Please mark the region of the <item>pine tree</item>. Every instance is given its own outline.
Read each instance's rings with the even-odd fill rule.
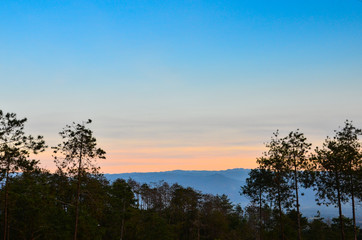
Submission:
[[[356,220],[355,205],[356,189],[358,192],[359,183],[361,183],[359,174],[362,170],[361,147],[358,137],[362,133],[361,129],[357,129],[350,121],[346,120],[345,125],[340,131],[336,131],[336,139],[340,145],[340,149],[342,157],[342,161],[346,163],[346,167],[343,171],[345,176],[347,177],[346,184],[347,193],[351,199],[352,211],[352,218],[354,233],[354,239],[357,240],[357,233]]]
[[[38,136],[35,138],[30,135],[29,136],[25,135],[24,129],[24,125],[27,120],[26,118],[18,119],[15,113],[8,113],[4,114],[0,109],[0,166],[1,176],[4,182],[4,227],[3,238],[4,240],[8,239],[9,226],[8,222],[9,186],[9,182],[14,173],[21,171],[29,171],[35,168],[38,162],[38,161],[29,159],[31,154],[36,154],[43,151],[46,147],[42,136]]]
[[[342,209],[342,203],[348,201],[351,195],[353,205],[352,207],[354,213],[354,192],[355,186],[354,182],[355,174],[355,169],[360,168],[359,149],[359,145],[357,137],[359,133],[359,130],[355,129],[350,122],[346,121],[345,127],[339,131],[335,131],[336,135],[332,138],[327,137],[321,149],[317,148],[315,160],[316,176],[315,187],[317,191],[317,201],[321,204],[327,205],[332,204],[337,206],[339,210],[339,220],[341,239],[345,240],[344,219]]]
[[[93,132],[84,125],[92,123],[90,119],[86,123],[80,124],[73,123],[72,125],[68,125],[59,133],[64,141],[56,147],[54,147],[54,154],[55,162],[58,167],[59,171],[65,172],[76,181],[77,188],[75,202],[75,213],[74,240],[78,239],[77,238],[79,215],[79,206],[80,200],[82,179],[84,178],[87,173],[95,174],[99,174],[99,168],[95,164],[95,159],[105,159],[105,151],[100,148],[97,148],[96,138],[93,136]],[[59,158],[58,153],[63,156]]]
[[[310,162],[307,156],[308,151],[310,150],[311,144],[306,141],[307,140],[303,133],[301,133],[297,130],[297,131],[288,133],[290,134],[281,141],[287,155],[287,166],[292,185],[294,189],[295,206],[297,214],[298,238],[298,240],[302,240],[301,227],[301,220],[299,194],[299,186],[300,184],[308,182],[308,176],[306,176],[310,167]]]
[[[257,159],[260,168],[265,169],[273,173],[273,180],[269,186],[267,193],[267,198],[268,200],[276,203],[278,209],[279,219],[279,231],[280,239],[284,240],[285,238],[283,216],[283,208],[290,208],[291,204],[291,199],[292,193],[289,187],[288,182],[289,181],[288,174],[288,168],[286,159],[288,153],[283,145],[283,140],[279,138],[279,133],[278,131],[274,133],[272,138],[270,142],[265,145],[268,149],[261,158]]]

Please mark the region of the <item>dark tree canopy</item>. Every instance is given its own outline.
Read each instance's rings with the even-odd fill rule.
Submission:
[[[98,173],[99,167],[96,166],[95,161],[98,159],[105,159],[105,151],[97,147],[96,139],[93,135],[93,132],[85,126],[93,121],[89,120],[82,124],[78,124],[74,123],[72,125],[68,125],[59,133],[63,140],[63,142],[54,148],[53,146],[55,162],[60,170],[65,171],[71,175],[77,175],[79,170],[82,172],[89,172],[94,174]]]

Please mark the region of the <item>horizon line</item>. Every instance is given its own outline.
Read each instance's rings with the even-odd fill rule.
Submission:
[[[250,169],[254,169],[252,168],[244,168],[240,167],[242,168],[232,168],[217,170],[185,170],[179,169],[163,171],[159,171],[141,172],[132,172],[114,173],[102,173],[103,175],[107,174],[111,175],[118,174],[123,174],[146,173],[158,173],[173,172],[177,171],[188,172],[214,172],[212,171],[218,172],[231,170],[242,169],[246,170]]]

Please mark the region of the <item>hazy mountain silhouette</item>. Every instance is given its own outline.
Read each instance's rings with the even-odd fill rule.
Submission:
[[[164,181],[170,184],[177,183],[185,187],[191,187],[204,193],[219,194],[226,194],[233,203],[238,204],[244,207],[250,204],[250,200],[244,196],[240,196],[239,192],[240,190],[240,186],[244,185],[250,169],[237,168],[235,169],[217,171],[190,171],[178,170],[162,172],[133,173],[111,174],[105,174],[106,178],[112,181],[118,178],[128,179],[131,178],[140,183],[145,183],[150,184]],[[332,206],[328,207],[324,206],[318,206],[315,201],[315,196],[312,189],[301,189],[301,191],[304,195],[300,197],[301,199],[301,210],[304,215],[308,217],[312,217],[316,215],[318,210],[320,211],[322,216],[328,218],[338,217],[338,209]],[[350,204],[345,204],[343,208],[343,214],[346,216],[351,217],[352,213],[351,212]],[[357,212],[359,219],[361,219],[361,213]],[[360,220],[358,224],[362,223]]]

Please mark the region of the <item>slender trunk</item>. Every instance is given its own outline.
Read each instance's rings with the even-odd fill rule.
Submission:
[[[299,198],[298,187],[298,174],[296,166],[296,162],[295,164],[294,172],[295,184],[296,201],[297,218],[298,230],[298,240],[301,240],[302,238],[301,231],[300,214]]]
[[[262,191],[260,186],[259,191],[259,240],[262,240],[262,229],[263,231],[262,227],[263,223],[262,222]]]
[[[340,186],[340,182],[338,173],[336,173],[337,190],[338,203],[339,213],[340,226],[341,232],[341,239],[344,240],[345,240],[344,225],[342,212],[341,203],[341,199]]]
[[[200,220],[200,214],[198,210],[197,215],[197,240],[200,240],[200,223],[201,225]]]
[[[9,189],[8,191],[9,174],[10,162],[9,160],[7,167],[5,181],[5,192],[4,209],[4,232],[3,239],[5,240],[9,239],[7,238],[8,234],[8,201]]]
[[[284,233],[284,229],[282,215],[281,199],[280,182],[278,178],[278,202],[279,216],[280,232],[281,239],[284,240],[285,238]],[[279,179],[279,176],[278,177]]]
[[[354,184],[353,179],[354,171],[352,169],[352,161],[350,161],[349,164],[349,176],[351,192],[352,207],[353,221],[354,239],[355,240],[357,240],[357,236],[356,219],[355,208],[354,191]]]
[[[282,217],[282,211],[280,197],[278,197],[278,201],[279,215],[280,232],[281,239],[284,240],[284,229]]]
[[[72,239],[76,240],[77,238],[78,223],[79,213],[79,208],[80,194],[81,176],[82,170],[81,172],[82,164],[82,160],[83,142],[83,138],[81,137],[80,153],[79,158],[79,162],[77,180],[77,191],[76,204],[75,221],[75,225],[74,238]]]
[[[356,221],[355,206],[354,193],[354,189],[353,178],[351,174],[350,176],[351,192],[352,206],[353,220],[354,236],[354,240],[357,240],[357,234]]]
[[[124,231],[125,217],[125,202],[123,199],[123,210],[122,215],[121,230],[121,236],[120,240],[123,240],[124,235]]]
[[[78,239],[77,238],[78,222],[79,211],[79,207],[80,191],[80,167],[78,171],[77,184],[77,193],[76,202],[75,206],[76,206],[75,219],[75,223],[74,240]]]

